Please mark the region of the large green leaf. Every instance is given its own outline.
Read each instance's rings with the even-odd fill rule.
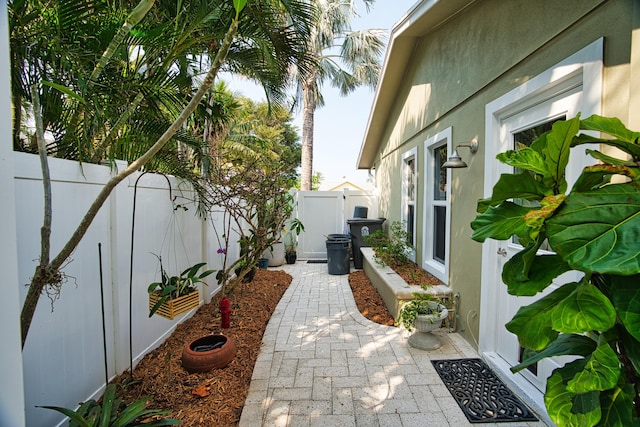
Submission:
[[[523,207],[510,202],[505,202],[498,206],[491,207],[485,212],[477,216],[470,225],[474,231],[471,238],[477,241],[483,242],[490,237],[497,240],[506,240],[515,234],[519,236],[528,236],[528,229],[524,222],[524,217],[530,208]]]
[[[536,256],[529,267],[526,266],[524,257],[527,253],[523,250],[512,257],[503,267],[502,278],[503,282],[507,285],[509,294],[519,296],[532,296],[543,290],[552,283],[552,280],[564,273],[571,270],[567,263],[560,257],[556,255],[544,255]],[[525,272],[529,277],[521,277]]]
[[[525,215],[525,223],[530,229],[530,236],[535,239],[543,230],[545,222],[549,217],[553,216],[555,212],[562,204],[566,196],[562,194],[547,196],[541,200],[539,209],[533,209]]]
[[[600,425],[611,427],[636,427],[640,426],[640,421],[634,413],[634,400],[635,394],[632,384],[624,384],[624,386],[615,388],[602,393],[600,397],[602,412],[602,417]]]
[[[593,115],[581,121],[581,128],[585,130],[591,130],[603,132],[617,139],[627,142],[633,143],[637,145],[640,138],[640,132],[635,132],[630,130],[624,125],[620,119],[613,117],[605,117],[597,115]]]
[[[635,372],[635,375],[640,377],[640,342],[633,337],[625,328],[619,325],[620,342],[624,353],[626,357],[630,362]]]
[[[613,388],[617,383],[620,377],[621,371],[619,365],[619,361],[615,352],[607,342],[601,342],[593,353],[585,359],[586,364],[583,369],[574,376],[567,384],[567,389],[577,394],[581,394],[593,391],[603,391]]]
[[[550,417],[558,427],[573,427],[577,426],[588,427],[596,425],[601,418],[601,411],[598,392],[592,392],[582,395],[578,395],[568,390],[566,385],[577,373],[581,371],[584,365],[584,360],[579,360],[570,363],[562,367],[555,370],[552,375],[548,378],[546,392],[544,398],[546,408]]]
[[[538,351],[545,348],[558,337],[558,332],[553,330],[552,325],[552,311],[559,303],[573,293],[578,284],[576,283],[570,283],[562,286],[546,296],[527,306],[522,306],[517,312],[513,319],[505,325],[508,330],[517,335],[521,346],[530,349]]]
[[[569,355],[581,356],[585,357],[591,354],[597,348],[597,343],[593,340],[583,335],[567,334],[560,334],[557,339],[547,346],[544,350],[540,351],[525,350],[523,356],[523,362],[511,368],[511,372],[517,372],[544,359],[549,357]]]
[[[499,154],[495,157],[503,163],[513,167],[522,169],[542,175],[548,175],[548,171],[545,163],[545,159],[537,151],[528,147],[524,147],[517,150],[511,150]],[[525,173],[530,175],[528,172]]]
[[[552,248],[575,269],[587,272],[594,272],[627,275],[637,274],[640,270],[640,191],[632,184],[613,184],[588,192],[570,194],[555,215],[546,222],[547,235]]]
[[[538,181],[528,172],[524,172],[519,174],[502,174],[496,184],[494,185],[492,195],[488,203],[495,206],[507,200],[512,199],[541,200],[547,195],[553,194],[550,188],[545,187],[542,183]]]
[[[571,145],[572,140],[579,130],[580,122],[579,117],[565,121],[558,121],[553,124],[552,129],[546,136],[546,144],[543,149],[543,153],[551,182],[545,181],[549,186],[555,187],[555,194],[565,193],[567,186],[565,176],[566,167],[568,163]]]
[[[640,341],[640,274],[626,277],[620,276],[608,276],[611,281],[610,297],[617,311],[619,318],[626,329],[635,339]]]
[[[565,333],[576,333],[578,334],[591,331],[606,331],[614,326],[616,319],[616,313],[614,308],[609,299],[595,286],[586,282],[581,282],[574,291],[555,306],[552,311],[552,325],[554,330]]]

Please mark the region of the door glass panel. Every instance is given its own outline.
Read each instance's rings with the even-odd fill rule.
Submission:
[[[523,145],[528,147],[540,136],[544,133],[551,130],[554,122],[561,120],[565,120],[566,116],[562,116],[554,119],[520,131],[513,134],[513,149],[516,150]],[[535,208],[540,207],[540,203],[536,201],[521,199],[514,199],[514,203],[522,206]],[[550,251],[549,242],[545,240],[540,249]],[[514,235],[511,242],[519,244],[518,238]],[[514,168],[514,173],[520,173],[523,171],[518,168]]]

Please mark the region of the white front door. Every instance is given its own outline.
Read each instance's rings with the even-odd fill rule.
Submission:
[[[536,137],[550,129],[554,121],[572,118],[579,112],[575,109],[581,104],[582,91],[577,87],[544,102],[503,120],[498,144],[498,152],[502,152],[516,147],[516,142],[521,144],[530,145]],[[521,348],[515,335],[507,331],[504,325],[511,320],[519,308],[529,304],[556,289],[560,285],[570,280],[575,280],[575,273],[569,273],[560,277],[542,293],[532,297],[516,297],[508,294],[499,274],[496,278],[496,283],[501,284],[496,289],[498,314],[495,319],[495,327],[497,331],[496,344],[496,353],[510,366],[515,366],[521,362]],[[555,368],[560,367],[557,360],[546,359],[522,371],[521,375],[534,385],[539,391],[544,392],[547,378]],[[499,242],[494,258],[500,273],[507,260],[524,248],[513,238],[512,240]],[[569,183],[575,180],[581,169],[580,164],[570,163],[567,170]],[[495,169],[495,181],[496,183],[501,173],[514,173],[513,168],[500,163]],[[544,245],[539,252],[544,254],[546,249],[550,249]]]
[[[514,173],[513,169],[496,161],[496,154],[515,148],[515,141],[527,144],[531,143],[537,135],[547,130],[555,120],[575,117],[579,112],[584,118],[600,111],[602,60],[602,40],[598,40],[550,69],[486,106],[485,197],[490,195],[493,187],[502,173]],[[566,360],[543,360],[530,369],[513,375],[508,368],[521,363],[521,350],[516,336],[507,331],[504,325],[513,318],[518,309],[551,292],[563,283],[579,279],[577,272],[570,272],[558,278],[544,293],[531,297],[515,297],[508,294],[506,285],[502,284],[501,275],[504,263],[523,248],[516,240],[502,241],[489,240],[483,244],[483,259],[479,351],[490,365],[504,373],[504,377],[523,392],[524,396],[540,410],[544,408],[543,397],[547,378],[556,367],[564,364]],[[572,152],[572,159],[567,169],[567,180],[570,188],[587,161],[586,155],[575,156]],[[572,149],[584,152],[584,146]]]

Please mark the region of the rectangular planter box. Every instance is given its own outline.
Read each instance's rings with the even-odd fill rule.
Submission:
[[[200,306],[200,296],[198,290],[185,295],[174,299],[170,299],[164,302],[154,314],[157,314],[168,319],[172,320],[177,316]],[[149,296],[149,310],[151,310],[160,299],[158,295],[152,292]]]

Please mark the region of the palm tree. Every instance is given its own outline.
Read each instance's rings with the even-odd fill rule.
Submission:
[[[384,47],[385,33],[381,30],[372,29],[355,31],[351,31],[351,19],[357,15],[355,0],[315,0],[314,4],[316,8],[312,23],[311,36],[307,42],[309,53],[314,59],[314,67],[307,72],[297,72],[298,99],[302,98],[303,121],[302,128],[302,151],[301,190],[311,190],[312,184],[314,114],[316,109],[325,104],[320,90],[323,82],[328,81],[340,90],[341,95],[345,96],[358,87],[364,85],[374,88],[377,83],[380,69],[380,60]],[[361,0],[368,12],[375,0]]]
[[[183,125],[213,85],[220,69],[244,72],[263,83],[276,98],[283,90],[289,68],[295,65],[305,68],[304,40],[308,39],[309,5],[303,0],[252,0],[248,6],[246,0],[194,0],[188,3],[169,0],[140,0],[130,13],[119,10],[128,1],[114,2],[103,0],[50,1],[36,0],[29,2],[15,0],[9,3],[12,64],[12,92],[17,119],[23,116],[21,109],[32,103],[36,125],[35,139],[42,158],[45,193],[45,213],[39,262],[35,269],[21,314],[23,347],[39,299],[45,288],[57,290],[64,279],[60,269],[83,237],[100,208],[118,183],[139,169],[164,160],[180,162],[176,148],[178,142],[197,142],[183,133]],[[58,254],[51,258],[49,242],[51,209],[46,157],[50,148],[56,156],[86,161],[120,158],[129,160],[129,166],[112,178],[103,188]],[[201,67],[196,58],[206,55],[212,59]],[[53,136],[53,142],[46,146],[44,136],[45,130]],[[20,141],[20,124],[15,129],[14,141]]]

